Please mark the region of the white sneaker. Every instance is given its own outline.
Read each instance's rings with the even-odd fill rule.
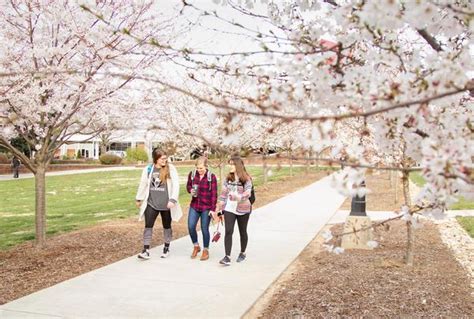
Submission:
[[[151,258],[150,254],[148,249],[143,250],[139,255],[138,253],[138,258],[141,259],[147,260]]]
[[[169,252],[170,252],[168,247],[164,247],[163,249],[163,253],[161,254],[161,258],[167,258],[169,254]]]

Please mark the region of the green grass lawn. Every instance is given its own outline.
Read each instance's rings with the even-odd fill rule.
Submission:
[[[463,210],[474,209],[474,201],[467,200],[467,199],[462,196],[458,196],[458,202],[454,203],[449,206],[449,209],[454,210]],[[416,172],[410,174],[410,178],[416,185],[421,187],[426,183],[424,179],[421,175],[420,173]]]
[[[101,221],[126,218],[138,215],[134,200],[140,176],[142,170],[130,170],[128,171],[116,171],[57,176],[49,176],[46,181],[47,219],[47,231],[48,235],[74,230],[95,224]],[[6,249],[22,242],[34,239],[34,217],[35,211],[34,200],[34,179],[21,179],[0,182],[0,249]],[[252,176],[256,186],[261,185],[263,181],[263,173],[261,167],[248,167],[249,172]],[[285,167],[279,170],[275,169],[269,179],[271,181],[279,180],[289,175],[289,168]],[[190,196],[182,185],[180,192],[180,201],[182,206],[188,205]],[[178,167],[179,175],[185,177],[192,167]],[[304,167],[294,168],[294,174],[304,172]]]
[[[470,216],[465,216],[467,217],[461,216],[456,217],[456,218],[460,225],[467,231],[471,238],[474,238],[474,217]]]
[[[412,172],[411,174],[410,172],[410,178],[417,186],[422,187],[426,183],[424,179],[420,173],[416,172]]]

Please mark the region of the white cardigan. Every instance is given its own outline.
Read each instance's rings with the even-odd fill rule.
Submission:
[[[174,199],[176,203],[174,207],[170,209],[171,215],[173,221],[179,221],[183,214],[178,200],[179,194],[179,178],[178,173],[176,169],[173,164],[169,164],[170,174],[171,178],[167,180],[167,186],[170,199]],[[143,220],[143,216],[147,206],[147,202],[149,195],[149,189],[151,181],[152,173],[148,174],[148,170],[146,165],[142,173],[140,182],[136,196],[136,201],[142,201],[139,212],[139,221]]]

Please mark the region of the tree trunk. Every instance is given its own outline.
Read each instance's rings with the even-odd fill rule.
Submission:
[[[306,174],[309,174],[310,164],[310,151],[307,151],[306,155],[307,154],[306,162],[305,171]]]
[[[223,158],[220,158],[219,161],[220,161],[219,166],[219,175],[220,183],[222,186],[222,184],[224,180],[224,162]]]
[[[311,158],[315,157],[314,162],[315,167],[318,171],[319,169],[319,159],[321,155],[322,151],[321,152],[316,155],[318,156],[314,156],[315,154],[315,153],[311,148],[311,152],[310,157],[313,157]]]
[[[407,265],[412,266],[414,258],[414,244],[415,238],[414,229],[411,221],[407,221],[406,225],[407,227],[407,247],[405,260]],[[411,207],[411,201],[409,189],[409,172],[404,171],[402,176],[402,180],[404,200],[406,206]]]
[[[264,150],[262,159],[263,169],[263,185],[265,186],[267,184],[268,178],[268,169],[266,159],[267,156],[265,151]]]
[[[292,178],[293,174],[293,159],[292,150],[290,150],[288,151],[289,157],[290,171],[290,175]]]
[[[393,186],[395,190],[395,196],[394,203],[396,204],[398,201],[398,172],[394,172],[395,176],[394,175],[392,186],[393,184],[392,188]]]
[[[44,247],[46,242],[46,185],[45,176],[46,168],[44,164],[40,164],[37,168],[35,175],[35,221],[36,235],[35,242],[36,246],[40,247]]]
[[[102,155],[106,154],[107,150],[107,145],[106,145],[103,143],[101,143],[100,146],[100,155]]]

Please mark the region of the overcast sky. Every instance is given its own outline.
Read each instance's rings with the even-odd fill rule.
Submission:
[[[203,51],[217,53],[223,53],[249,51],[255,50],[259,48],[258,44],[249,40],[244,35],[240,36],[232,33],[246,34],[241,28],[235,27],[230,24],[209,16],[198,19],[202,12],[197,12],[194,8],[187,7],[177,19],[176,24],[181,26],[189,21],[194,23],[193,27],[179,37],[180,43],[185,43],[189,46]],[[237,22],[255,30],[268,31],[269,25],[257,19],[245,15],[234,9],[229,5],[216,4],[211,0],[187,0],[200,9],[210,12],[216,11],[219,16],[227,20]],[[168,15],[176,15],[183,8],[181,0],[159,0],[156,4],[158,12]],[[266,6],[261,4],[258,0],[259,4],[254,7],[253,12],[260,14],[266,14]]]

